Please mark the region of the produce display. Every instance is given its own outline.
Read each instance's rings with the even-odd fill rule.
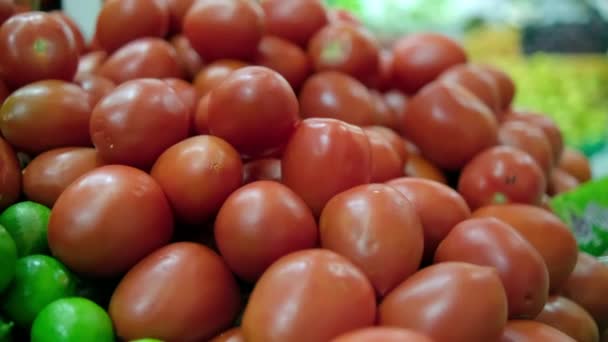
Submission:
[[[561,126],[548,115],[515,106],[514,99],[522,89],[500,66],[475,63],[458,41],[434,32],[408,34],[386,45],[348,11],[332,9],[319,0],[106,0],[99,15],[94,40],[86,44],[77,26],[63,13],[18,10],[13,0],[0,1],[0,342],[159,342],[493,342],[562,341],[599,342],[608,338],[608,263],[601,256],[608,252],[606,181],[593,179],[588,158],[565,140]]]

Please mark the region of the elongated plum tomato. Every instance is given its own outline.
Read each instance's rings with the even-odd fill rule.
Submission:
[[[169,26],[169,14],[167,5],[164,0],[106,0],[97,18],[95,36],[101,48],[110,53],[131,41],[145,37],[155,37],[162,38],[167,34]]]
[[[498,91],[500,100],[500,108],[503,112],[507,110],[510,106],[514,97],[516,88],[515,87],[515,83],[509,75],[503,71],[495,67],[487,65],[479,66],[488,73],[493,78],[495,82],[498,87]],[[503,113],[498,114],[499,118],[502,117]]]
[[[245,156],[250,157],[257,157],[266,155],[275,151],[285,144],[294,130],[299,119],[297,98],[287,81],[278,73],[265,67],[246,67],[233,72],[220,84],[211,91],[208,106],[208,124],[210,133],[226,140]]]
[[[500,336],[507,319],[507,300],[503,286],[497,272],[494,268],[459,262],[445,262],[425,268],[411,276],[385,297],[379,307],[379,324],[384,325],[411,329],[427,335],[437,341],[466,342],[496,341]],[[484,323],[482,324],[469,324],[473,321]]]
[[[176,52],[178,61],[182,69],[183,74],[187,77],[188,80],[192,80],[198,73],[202,69],[204,64],[203,61],[196,51],[193,49],[190,43],[186,37],[180,34],[175,36],[171,38],[170,42],[173,46]]]
[[[91,146],[91,140],[88,130],[89,120],[91,116],[92,100],[88,93],[75,84],[57,80],[48,80],[32,83],[17,90],[8,97],[0,109],[0,128],[5,139],[13,146],[22,151],[35,154],[58,147],[73,146]]]
[[[389,141],[385,138],[383,134],[373,130],[364,130],[370,142],[372,163],[372,171],[371,182],[384,182],[404,175],[403,164],[402,160]]]
[[[280,74],[287,80],[294,90],[299,88],[311,72],[311,64],[307,55],[304,50],[295,44],[287,40],[274,36],[264,36],[258,46],[258,50],[254,60],[256,65],[264,66],[274,70]]]
[[[599,332],[598,327],[591,315],[580,306],[574,302],[564,297],[558,296],[551,296],[540,314],[536,317],[536,321],[549,325],[565,333],[577,341],[586,342],[595,342],[599,341]]]
[[[281,182],[282,177],[281,174],[281,160],[274,158],[264,158],[250,161],[245,164],[243,168],[243,184],[247,184],[255,181],[266,180]]]
[[[495,218],[474,218],[463,221],[456,225],[439,245],[436,251],[434,259],[436,263],[451,261],[458,261],[496,268],[504,286],[508,300],[509,318],[525,318],[534,319],[542,310],[548,297],[549,283],[548,271],[543,259],[536,249],[528,242],[511,226]]]
[[[495,115],[501,111],[501,106],[499,90],[495,80],[490,74],[483,69],[475,65],[469,64],[460,64],[452,67],[445,71],[440,77],[440,79],[449,82],[453,82],[463,87],[468,90],[485,104]]]
[[[116,88],[99,102],[95,107],[92,113],[90,123],[90,132],[92,140],[102,159],[108,163],[124,164],[142,168],[149,168],[164,150],[188,136],[190,125],[190,116],[187,108],[173,89],[166,83],[160,80],[150,79],[139,79],[124,83]]]
[[[390,327],[370,327],[352,331],[331,340],[330,342],[409,342],[434,342],[431,338],[412,330]]]
[[[576,178],[567,172],[559,168],[555,168],[551,173],[549,177],[547,191],[548,194],[554,196],[574,189],[578,187],[580,183],[577,178]]]
[[[404,167],[404,172],[405,176],[409,177],[426,179],[441,183],[447,185],[448,183],[446,178],[442,171],[429,161],[415,153],[411,153],[409,158]]]
[[[416,271],[420,265],[424,244],[422,225],[414,207],[401,193],[392,187],[382,184],[371,184],[358,186],[334,196],[323,209],[319,224],[322,247],[333,251],[349,259],[365,273],[379,295],[383,296]]]
[[[78,79],[83,76],[89,74],[97,74],[101,66],[107,58],[108,56],[107,52],[103,51],[94,51],[81,55],[79,58],[78,66],[76,76],[73,78]]]
[[[237,314],[240,302],[238,286],[230,271],[221,258],[210,249],[202,245],[190,242],[181,242],[168,245],[148,255],[130,270],[118,285],[112,296],[109,307],[109,312],[116,329],[117,335],[126,340],[151,337],[167,341],[206,341],[228,327]],[[146,286],[146,290],[142,292],[142,286]]]
[[[535,206],[519,204],[504,204],[502,205],[493,205],[480,208],[473,213],[473,217],[495,217],[509,224],[514,228],[536,248],[543,258],[549,271],[550,287],[550,293],[554,293],[562,287],[575,267],[578,254],[577,243],[571,231],[557,216],[546,210]]]
[[[172,45],[160,38],[142,38],[137,40],[130,42],[120,48],[110,55],[99,70],[99,74],[119,84],[123,83],[127,81],[142,78],[181,78],[183,74],[176,51]]]
[[[298,0],[264,0],[261,4],[265,14],[266,30],[268,34],[275,35],[293,42],[302,47],[307,47],[309,40],[314,34],[328,23],[328,18],[326,10],[321,0],[308,0],[304,1]]]
[[[421,151],[424,156],[441,168],[452,170],[457,170],[461,168],[477,154],[483,150],[496,144],[498,127],[497,122],[491,111],[478,99],[467,90],[453,83],[439,82],[434,82],[418,92],[409,102],[403,123],[403,132]]]
[[[203,67],[197,74],[193,82],[193,84],[196,89],[199,98],[201,98],[209,93],[214,88],[223,81],[234,71],[247,66],[247,64],[241,61],[228,59],[223,60],[217,60]]]
[[[376,302],[373,288],[363,273],[345,258],[331,251],[320,249],[312,249],[292,253],[280,258],[264,273],[257,283],[251,295],[243,316],[242,327],[245,340],[249,342],[288,342],[328,341],[346,332],[373,325],[376,315]],[[285,311],[287,307],[289,314]]]
[[[77,84],[90,95],[91,103],[93,107],[106,95],[110,93],[116,86],[114,82],[102,76],[97,75],[93,74],[86,74],[78,76],[75,80],[76,85]]]
[[[518,203],[539,205],[547,188],[547,182],[542,170],[530,155],[518,149],[507,146],[498,146],[489,149],[479,154],[464,167],[458,182],[458,190],[473,210],[485,205],[509,203]]]
[[[23,191],[28,199],[46,206],[52,208],[56,200],[69,185],[81,176],[94,169],[103,165],[95,149],[84,147],[67,147],[47,151],[35,157],[23,171]]]
[[[566,171],[573,176],[579,180],[579,182],[585,182],[591,179],[592,174],[591,169],[590,163],[588,159],[584,154],[577,150],[573,148],[569,147],[565,147],[562,155],[558,163],[558,167]]]
[[[245,342],[242,332],[242,329],[239,327],[235,328],[233,328],[226,331],[218,335],[209,341],[210,342]]]
[[[536,113],[522,112],[511,112],[507,117],[506,115],[505,120],[512,120],[523,121],[531,125],[542,129],[546,135],[552,147],[553,165],[557,165],[561,159],[564,147],[563,137],[560,129],[556,122],[553,119],[546,115]]]
[[[152,168],[151,174],[164,191],[180,221],[191,224],[201,223],[212,216],[217,211],[228,196],[242,184],[242,163],[237,151],[225,141],[217,137],[204,135],[189,138],[172,146],[162,153]]]
[[[431,33],[418,33],[409,35],[399,40],[394,44],[393,51],[394,56],[393,71],[395,82],[399,89],[409,94],[415,93],[420,89],[437,78],[441,74],[446,70],[455,65],[467,63],[467,57],[464,49],[454,41],[447,37],[442,35]]]
[[[371,150],[368,138],[361,128],[333,119],[313,118],[302,121],[290,139],[285,149],[281,163],[283,183],[298,194],[310,207],[315,215],[319,215],[325,205],[334,195],[358,185],[368,183],[371,178]],[[324,170],[320,174],[319,170]]]
[[[303,85],[299,95],[301,114],[303,118],[318,117],[324,117],[333,118],[356,125],[365,126],[374,124],[374,116],[375,110],[370,93],[366,87],[360,82],[348,75],[335,71],[324,71],[311,76]]]
[[[39,80],[52,79],[71,81],[77,70],[79,56],[73,33],[66,24],[54,16],[40,12],[30,12],[16,15],[7,20],[0,28],[0,66],[4,79],[13,89]]]
[[[375,132],[379,134],[387,140],[393,149],[399,157],[401,162],[402,167],[409,157],[409,153],[405,143],[403,139],[394,131],[386,127],[380,126],[368,126],[363,128],[367,135],[371,131]]]
[[[0,210],[3,210],[17,201],[21,193],[21,171],[18,158],[12,147],[0,136]]]
[[[295,251],[317,247],[318,231],[314,216],[304,201],[288,188],[280,183],[269,181],[257,181],[244,186],[230,195],[223,204],[216,218],[214,229],[217,246],[223,258],[232,270],[241,278],[252,282],[258,279],[269,266],[281,257]]]
[[[575,340],[562,332],[548,325],[539,322],[526,320],[514,320],[508,322],[499,341],[502,342],[537,342],[541,341],[562,342],[576,342]]]
[[[55,11],[51,11],[49,14],[62,21],[68,28],[72,32],[76,46],[78,54],[79,55],[85,52],[86,48],[86,45],[84,37],[79,27],[73,19],[64,11],[57,10]]]
[[[553,160],[551,146],[545,134],[541,129],[519,121],[509,121],[504,123],[499,127],[498,138],[500,144],[515,147],[529,154],[537,163],[541,168],[546,176],[549,176],[553,167]]]
[[[48,241],[53,255],[63,262],[74,271],[93,276],[116,276],[128,270],[146,255],[169,242],[173,231],[173,219],[170,205],[159,185],[148,175],[142,171],[128,166],[112,165],[98,168],[85,174],[69,185],[59,197],[53,207],[48,227]]]
[[[253,57],[264,32],[264,13],[257,1],[251,0],[197,0],[188,11],[183,20],[183,33],[188,39],[193,47],[205,61],[210,61],[225,58],[230,58],[247,60]]]

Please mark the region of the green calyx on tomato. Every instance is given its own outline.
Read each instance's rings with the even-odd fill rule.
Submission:
[[[44,56],[48,51],[49,45],[49,41],[43,38],[39,38],[34,41],[33,45],[33,49],[36,54],[40,56]]]
[[[346,57],[346,53],[347,47],[345,42],[341,40],[336,40],[331,42],[327,45],[325,47],[321,53],[321,59],[324,63],[332,65],[333,64],[339,64],[343,63],[343,62]]]
[[[496,192],[493,197],[492,203],[497,204],[504,204],[508,202],[508,198],[507,197],[504,193],[500,192]]]

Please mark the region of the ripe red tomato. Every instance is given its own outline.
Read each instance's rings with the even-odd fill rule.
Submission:
[[[384,182],[404,175],[404,162],[393,146],[383,134],[374,130],[364,129],[370,143],[372,164],[372,171],[371,182]]]
[[[560,129],[556,122],[548,116],[540,114],[524,112],[525,113],[511,112],[506,118],[506,120],[514,120],[523,121],[531,125],[542,129],[546,135],[552,147],[553,165],[557,165],[559,163],[564,147],[563,137]]]
[[[181,242],[168,245],[150,254],[133,267],[121,281],[112,296],[109,307],[109,312],[115,327],[117,335],[126,340],[131,340],[149,337],[170,341],[206,341],[228,327],[237,314],[240,302],[238,286],[230,271],[221,258],[210,249],[202,245],[190,242]]]
[[[72,33],[76,45],[77,51],[79,55],[86,51],[86,45],[84,37],[79,27],[73,19],[66,13],[62,11],[53,11],[49,13],[51,15],[62,21],[69,29]]]
[[[93,108],[103,97],[111,92],[116,86],[114,82],[105,77],[93,74],[84,74],[76,77],[75,82],[77,84],[85,91],[90,95],[91,102]]]
[[[208,122],[209,118],[208,113],[209,95],[205,95],[198,101],[194,117],[194,129],[196,133],[201,134],[209,134],[209,126]]]
[[[242,333],[242,331],[240,327],[236,327],[224,332],[212,339],[208,342],[245,342],[244,337]]]
[[[190,43],[186,37],[182,35],[177,35],[172,38],[170,42],[173,46],[175,50],[177,55],[177,59],[182,69],[182,73],[186,76],[188,80],[192,80],[200,71],[203,67],[203,62],[201,58],[198,54],[192,47]]]
[[[280,74],[287,80],[294,90],[299,89],[302,84],[311,73],[311,64],[307,55],[304,50],[297,45],[285,39],[274,36],[264,36],[258,46],[258,50],[254,60],[256,65],[264,66],[274,70]]]
[[[333,24],[338,23],[347,23],[360,26],[363,25],[357,16],[350,11],[346,9],[340,8],[329,8],[328,13],[329,23]]]
[[[0,25],[1,25],[8,19],[13,15],[14,15],[16,11],[16,7],[14,3],[14,0],[0,0]]]
[[[580,306],[574,302],[566,298],[559,296],[554,296],[549,299],[541,313],[536,317],[536,321],[549,325],[563,332],[578,341],[583,342],[598,342],[600,337],[598,327],[591,315]]]
[[[448,184],[447,180],[441,170],[437,168],[434,164],[415,153],[410,152],[410,155],[406,163],[404,168],[404,172],[405,176],[410,177],[426,179],[430,180],[444,184]]]
[[[393,112],[396,118],[397,124],[398,126],[393,129],[399,132],[402,130],[401,124],[403,120],[406,110],[408,99],[403,93],[397,90],[391,90],[384,93],[384,98],[385,102],[388,106]]]
[[[514,97],[516,88],[514,82],[510,76],[503,71],[495,67],[487,65],[483,65],[485,66],[481,66],[494,80],[498,87],[498,91],[500,100],[500,108],[502,112],[507,111],[511,104]],[[501,117],[502,113],[498,112],[498,116]]]
[[[368,126],[363,128],[367,135],[371,131],[375,132],[379,134],[386,139],[397,154],[400,157],[401,165],[402,167],[406,161],[407,162],[410,153],[407,148],[404,140],[394,131],[388,128],[380,126]]]
[[[0,106],[1,106],[5,99],[10,95],[10,91],[2,79],[0,79]]]
[[[209,64],[202,68],[195,78],[193,83],[199,97],[200,98],[209,93],[214,88],[223,81],[234,71],[247,66],[247,64],[243,62],[235,60],[219,60]]]
[[[193,85],[188,82],[178,78],[167,78],[163,80],[176,92],[176,93],[180,98],[182,102],[187,108],[189,113],[190,121],[190,132],[193,133],[195,132],[195,116],[197,108],[198,101],[198,97],[195,89]]]
[[[255,66],[242,68],[233,72],[220,84],[209,93],[208,112],[208,125],[210,133],[226,140],[245,156],[250,157],[264,156],[275,151],[285,144],[294,130],[299,119],[297,98],[287,81],[278,73],[268,68]]]
[[[243,168],[243,183],[247,184],[255,181],[266,180],[281,182],[281,160],[274,158],[266,158],[249,161],[245,164]]]
[[[592,173],[590,163],[588,158],[583,154],[579,151],[573,148],[569,147],[565,147],[562,155],[557,166],[561,169],[567,172],[576,178],[580,182],[586,182],[592,178]]]
[[[387,185],[379,184],[372,184],[358,186],[334,196],[323,209],[319,223],[321,246],[348,258],[366,274],[379,296],[383,296],[408,277],[416,272],[420,265],[424,244],[422,225],[414,207],[399,191]]]
[[[257,283],[249,299],[242,321],[242,329],[246,342],[296,342],[327,341],[346,332],[373,325],[376,315],[376,302],[373,288],[363,273],[345,258],[331,251],[319,249],[314,249],[291,253],[276,261],[262,276]]]
[[[48,242],[53,254],[74,271],[93,276],[116,276],[128,270],[146,255],[169,242],[173,231],[173,218],[170,206],[160,186],[148,175],[142,171],[131,167],[118,165],[111,165],[98,168],[85,174],[69,185],[57,200],[53,208],[48,226]]]
[[[362,126],[373,125],[375,109],[371,96],[368,90],[362,83],[347,75],[336,71],[324,71],[313,75],[303,85],[299,95],[300,107],[302,117],[306,118],[315,117],[325,117],[337,119],[356,125]]]
[[[59,80],[47,80],[32,83],[17,90],[6,99],[0,110],[0,129],[6,140],[14,147],[25,152],[36,154],[53,148],[69,146],[91,146],[91,140],[88,130],[89,121],[92,105],[90,95],[77,85]]]
[[[409,101],[406,114],[402,123],[402,131],[421,151],[424,156],[441,168],[452,170],[458,170],[481,151],[496,144],[497,140],[497,122],[491,111],[473,95],[465,89],[455,84],[443,82],[434,82],[423,89]]]
[[[395,84],[403,91],[410,94],[415,93],[424,86],[434,80],[442,73],[454,65],[463,64],[467,62],[467,57],[464,49],[454,41],[447,37],[438,34],[430,33],[419,33],[409,35],[397,41],[393,47],[394,60],[393,67],[393,74],[395,78]]]
[[[471,209],[476,209],[482,206],[491,204],[518,203],[539,205],[547,188],[547,182],[542,170],[530,155],[518,149],[507,146],[498,146],[489,149],[479,154],[464,167],[458,182],[458,191],[465,198]]]
[[[319,215],[322,209],[330,198],[339,193],[358,185],[368,183],[371,178],[371,150],[368,138],[361,128],[335,119],[314,118],[303,120],[299,125],[289,141],[284,151],[281,167],[282,171],[283,183],[296,192],[310,207],[315,215]],[[323,170],[322,174],[318,170]]]
[[[574,189],[578,187],[580,183],[578,179],[562,169],[556,168],[551,173],[548,183],[547,193],[552,196],[566,192]]]
[[[194,0],[166,0],[167,2],[170,18],[170,32],[177,33],[182,31],[183,22],[183,18],[194,3]]]
[[[251,0],[197,0],[188,11],[183,20],[183,33],[188,39],[193,47],[205,61],[215,60],[225,58],[231,58],[247,60],[253,57],[264,32],[264,13],[257,1]]]
[[[77,71],[79,55],[73,33],[65,23],[52,15],[40,12],[30,12],[13,16],[0,26],[0,66],[4,79],[10,87],[15,88],[40,80],[53,79],[71,81]]]
[[[402,117],[398,116],[396,112],[387,104],[382,94],[374,90],[370,91],[371,100],[373,104],[374,108],[374,116],[373,120],[375,125],[383,126],[398,131],[402,128],[401,127]]]
[[[514,320],[508,322],[503,332],[500,342],[537,342],[541,341],[562,342],[576,342],[575,340],[558,330],[548,325],[534,321],[520,320]]]
[[[163,38],[167,34],[169,26],[169,13],[167,3],[163,0],[106,0],[97,18],[95,37],[101,48],[111,53],[131,41],[145,37],[156,37]]]
[[[367,328],[359,329],[342,335],[330,341],[331,342],[408,342],[433,342],[431,338],[411,330],[391,327],[371,327]]]
[[[0,210],[3,210],[17,201],[21,193],[21,170],[17,156],[12,147],[0,136]]]
[[[389,91],[394,87],[394,83],[392,71],[393,71],[394,56],[391,50],[387,49],[380,49],[378,57],[379,58],[377,72],[366,80],[366,84],[371,87],[377,89],[381,91]]]
[[[453,82],[463,87],[468,90],[484,103],[495,115],[501,112],[501,102],[498,85],[490,74],[483,69],[475,65],[469,64],[460,64],[452,67],[445,71],[440,77],[440,79],[449,82]]]
[[[242,163],[237,151],[225,141],[217,137],[211,136],[195,136],[182,141],[170,147],[161,154],[151,170],[151,174],[163,189],[173,208],[177,219],[183,222],[191,224],[200,224],[217,212],[222,204],[228,196],[242,184]]]
[[[76,76],[73,78],[78,79],[88,74],[97,74],[99,70],[107,58],[108,54],[104,51],[94,51],[87,53],[80,56]]]
[[[321,0],[264,0],[262,4],[266,20],[266,29],[267,33],[273,35],[289,40],[302,47],[306,47],[311,37],[320,29],[328,23],[328,19],[326,10]]]
[[[92,112],[90,123],[90,132],[92,140],[102,159],[108,163],[115,163],[147,168],[151,166],[164,150],[188,136],[190,121],[188,110],[176,93],[168,84],[160,80],[148,79],[140,79],[127,82],[119,86],[100,101]]]
[[[515,147],[529,154],[534,159],[544,172],[545,176],[549,176],[553,167],[553,161],[551,145],[545,134],[540,128],[532,126],[520,121],[507,121],[499,126],[498,139],[500,144]]]
[[[507,319],[507,300],[503,286],[496,270],[492,268],[457,262],[447,262],[434,265],[423,269],[411,276],[385,297],[379,307],[379,321],[381,325],[411,329],[427,335],[436,341],[467,342],[479,342],[496,341],[501,335]],[[484,324],[469,324],[473,321]]]

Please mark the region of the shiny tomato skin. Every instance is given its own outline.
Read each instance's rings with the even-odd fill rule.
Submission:
[[[209,134],[209,114],[208,109],[209,99],[209,95],[205,95],[197,101],[196,110],[194,116],[194,129],[196,133],[201,134]]]
[[[392,51],[388,49],[383,49],[381,48],[378,55],[378,63],[377,72],[369,77],[366,81],[366,85],[379,91],[389,91],[394,87],[394,83],[392,71],[393,66],[394,58]]]
[[[246,342],[288,342],[327,341],[348,331],[373,325],[376,315],[376,302],[373,288],[363,273],[345,258],[331,251],[320,249],[311,249],[288,254],[277,261],[264,273],[257,283],[249,299],[242,321],[242,329]],[[288,315],[285,308],[290,308]]]
[[[81,55],[79,59],[77,71],[76,76],[73,78],[78,79],[89,74],[97,74],[99,70],[107,58],[108,57],[108,53],[104,51],[100,50],[98,51],[94,51]]]
[[[279,183],[271,181],[257,181],[244,186],[232,193],[224,202],[216,218],[214,229],[216,243],[223,258],[235,274],[246,281],[255,282],[271,264],[283,256],[296,251],[316,247],[318,240],[318,231],[314,216],[303,200],[287,187]]]
[[[69,146],[91,146],[91,140],[88,130],[88,126],[92,108],[91,97],[79,85],[57,80],[47,80],[32,83],[13,92],[5,101],[0,109],[0,128],[5,139],[14,147],[22,151],[35,154],[54,148]]]
[[[491,111],[473,95],[465,89],[453,83],[439,82],[434,82],[420,91],[409,101],[402,125],[402,132],[421,150],[422,155],[441,168],[451,170],[457,170],[461,168],[477,154],[483,150],[496,144],[497,140],[497,122]]]
[[[218,137],[202,135],[189,138],[170,147],[162,153],[152,168],[151,174],[164,191],[173,207],[177,219],[183,222],[191,224],[200,224],[217,212],[222,204],[228,196],[242,184],[242,162],[236,150],[226,142]]]
[[[203,67],[197,74],[193,82],[195,88],[200,99],[214,88],[227,78],[233,71],[247,66],[247,64],[241,61],[227,59],[225,60],[217,60]]]
[[[515,84],[513,80],[508,74],[501,70],[495,67],[487,65],[482,65],[484,66],[479,66],[485,70],[493,78],[496,83],[498,87],[498,91],[500,100],[500,107],[501,111],[506,111],[510,107],[513,100],[515,94],[516,88]],[[499,118],[501,115],[499,113]]]
[[[360,82],[348,75],[335,71],[325,71],[314,74],[303,85],[299,95],[301,116],[305,118],[316,117],[326,117],[341,120],[355,125],[364,126],[373,125],[375,110],[370,93],[366,87]]]
[[[366,134],[371,131],[378,133],[386,139],[399,157],[403,167],[403,163],[407,162],[410,152],[409,152],[403,139],[394,131],[386,127],[380,126],[368,126],[363,128]]]
[[[1,25],[8,19],[13,15],[14,15],[16,11],[16,7],[14,3],[14,0],[0,0],[0,25]]]
[[[22,178],[20,165],[16,154],[12,147],[0,136],[0,210],[3,210],[17,201],[21,193]]]
[[[551,173],[548,183],[547,193],[553,196],[576,189],[580,184],[577,178],[576,178],[567,172],[559,168],[555,168]]]
[[[447,186],[435,181],[416,178],[400,178],[385,183],[396,189],[408,199],[413,205],[421,221],[424,234],[424,260],[431,261],[437,247],[440,243],[449,233],[454,226],[470,217],[471,213],[464,199],[455,191]],[[441,215],[436,214],[441,211]]]
[[[0,66],[4,79],[10,87],[15,88],[40,80],[53,79],[71,81],[77,71],[79,55],[73,33],[64,22],[49,14],[40,12],[30,12],[16,15],[7,20],[0,28]]]
[[[103,6],[97,18],[95,36],[101,48],[110,53],[111,53],[130,42],[145,37],[155,37],[162,38],[167,34],[169,26],[169,14],[167,4],[164,0],[109,0],[104,2]]]
[[[210,342],[245,342],[242,332],[241,327],[236,327],[238,328],[233,328],[226,331],[218,335],[209,341]]]
[[[129,42],[118,49],[108,57],[99,70],[99,74],[119,84],[132,80],[142,78],[181,78],[183,74],[178,59],[176,51],[171,44],[159,38],[143,38]]]
[[[422,157],[417,154],[410,152],[410,156],[404,167],[404,173],[406,177],[421,178],[426,179],[438,182],[447,185],[448,183],[446,178],[442,171],[429,161]]]
[[[499,341],[502,342],[538,342],[542,341],[561,342],[576,342],[575,340],[562,332],[548,325],[536,321],[520,320],[514,320],[508,322]]]
[[[109,313],[115,326],[117,335],[127,340],[152,337],[167,341],[206,341],[228,327],[238,312],[240,301],[239,290],[234,278],[221,258],[210,249],[200,244],[189,242],[180,242],[171,244],[152,252],[131,269],[121,281],[114,292],[109,307]],[[144,284],[148,284],[145,291],[141,291]]]
[[[373,130],[364,129],[365,132],[370,142],[372,165],[372,171],[371,182],[384,182],[404,175],[404,171],[403,169],[404,163],[402,159],[389,141],[383,134]]]
[[[274,70],[283,76],[287,80],[294,90],[299,89],[302,84],[311,73],[311,64],[307,55],[304,50],[297,45],[285,39],[274,36],[263,36],[258,48],[257,54],[253,60],[256,65],[264,66]]]
[[[164,80],[176,93],[180,98],[182,102],[187,108],[189,113],[190,121],[190,132],[193,133],[195,132],[194,124],[195,126],[195,116],[198,102],[198,98],[196,90],[192,84],[188,82],[178,78],[165,78]]]
[[[188,11],[183,20],[183,33],[189,40],[193,48],[205,61],[230,58],[248,60],[254,56],[264,31],[264,13],[257,1],[251,0],[197,0]]]
[[[565,147],[562,155],[558,163],[558,167],[564,170],[576,178],[580,182],[586,182],[592,178],[592,172],[589,160],[584,154],[577,150],[573,148],[569,147]]]
[[[247,184],[256,181],[264,180],[268,180],[277,182],[281,182],[281,160],[274,158],[264,158],[247,162],[243,167],[243,184]]]
[[[489,149],[479,154],[464,167],[458,182],[458,190],[473,210],[486,205],[507,203],[540,204],[547,187],[547,182],[542,170],[531,156],[521,150],[507,146],[498,146]]]
[[[208,114],[208,125],[210,133],[226,140],[242,154],[248,157],[259,157],[275,151],[285,144],[294,130],[299,118],[298,100],[288,82],[278,73],[265,67],[254,66],[240,69],[233,72],[220,84],[209,93]]]
[[[379,296],[383,296],[408,277],[416,272],[420,265],[424,244],[422,225],[414,206],[398,191],[392,187],[382,184],[359,185],[335,196],[326,205],[321,214],[319,226],[322,247],[333,251],[349,259],[365,273]]]
[[[75,79],[75,83],[88,93],[91,99],[91,103],[93,107],[106,95],[110,93],[116,86],[114,82],[109,79],[105,77],[93,74],[86,74],[79,76]]]
[[[173,37],[170,41],[174,48],[176,52],[178,61],[182,69],[183,74],[187,77],[188,80],[192,80],[198,73],[203,67],[204,62],[198,54],[192,47],[190,43],[186,37],[180,34]]]
[[[379,324],[385,326],[391,326],[414,330],[427,335],[436,341],[471,342],[484,342],[497,340],[500,336],[507,319],[507,300],[503,286],[496,270],[492,268],[457,262],[446,262],[424,268],[407,279],[385,297],[379,307]],[[477,325],[470,324],[471,320],[484,323]]]
[[[368,328],[358,329],[335,338],[329,342],[407,342],[433,342],[433,340],[425,335],[418,333],[412,330],[390,327],[370,327]]]
[[[95,149],[84,147],[67,147],[47,151],[35,157],[23,171],[23,191],[28,199],[46,206],[52,208],[57,199],[66,188],[79,177],[92,170],[103,165]]]
[[[147,168],[151,166],[164,150],[188,136],[190,124],[190,117],[187,109],[179,97],[168,84],[160,80],[150,79],[140,79],[127,82],[117,87],[96,105],[91,115],[90,126],[90,132],[92,140],[102,159],[108,163],[115,163],[129,165],[142,168]]]
[[[468,90],[485,104],[495,114],[500,113],[501,109],[501,101],[498,86],[494,78],[483,69],[475,65],[469,64],[460,64],[452,67],[444,72],[440,77],[440,79],[448,82],[453,82],[463,87]]]
[[[436,263],[451,261],[458,261],[496,268],[504,286],[508,300],[509,318],[521,318],[534,319],[543,309],[548,297],[549,285],[549,275],[543,259],[536,249],[529,243],[511,226],[495,218],[474,218],[463,221],[456,225],[439,245],[436,251],[434,259]]]
[[[283,183],[297,193],[310,207],[315,215],[319,215],[327,202],[335,195],[357,185],[368,183],[371,178],[371,148],[367,137],[361,128],[333,119],[314,118],[302,120],[286,146],[281,163]],[[324,170],[322,175],[317,170]]]
[[[328,23],[328,18],[326,10],[321,0],[266,0],[261,4],[265,14],[266,22],[266,30],[268,34],[275,35],[293,42],[302,47],[306,47],[309,41],[314,34]]]
[[[563,136],[559,127],[554,120],[546,115],[536,113],[522,112],[511,112],[504,120],[512,120],[523,121],[531,125],[542,129],[546,135],[552,147],[553,165],[557,165],[560,161],[564,146]]]
[[[85,174],[69,185],[56,201],[51,213],[48,229],[48,239],[51,250],[56,257],[76,272],[92,276],[117,276],[128,270],[142,258],[158,248],[168,243],[173,231],[173,217],[169,203],[159,185],[147,174],[135,168],[119,165],[110,165],[98,168]]]
[[[195,1],[193,0],[166,0],[168,7],[170,19],[170,32],[177,33],[182,31],[183,21],[184,17]]]
[[[415,93],[427,84],[433,81],[442,73],[454,65],[463,64],[467,62],[467,58],[465,50],[451,39],[442,35],[431,33],[418,33],[409,35],[397,41],[393,47],[394,60],[393,67],[393,73],[396,85],[403,91],[408,94]]]
[[[598,342],[600,337],[598,327],[591,315],[580,306],[574,302],[564,297],[558,296],[552,296],[546,304],[542,312],[536,317],[536,321],[549,325],[563,332],[578,341],[583,342]]]
[[[473,217],[495,217],[509,224],[514,228],[536,248],[545,261],[549,272],[550,284],[550,293],[556,293],[565,283],[576,265],[578,250],[576,241],[571,231],[557,216],[546,210],[535,206],[520,204],[504,204],[502,205],[493,205],[480,208],[473,213]]]
[[[527,153],[535,160],[542,169],[545,175],[549,176],[553,167],[553,161],[551,144],[544,133],[541,129],[519,121],[510,121],[500,125],[498,133],[499,144],[518,148]]]
[[[83,54],[86,50],[86,45],[84,37],[79,27],[73,19],[66,13],[62,11],[56,10],[58,11],[53,11],[49,13],[51,15],[62,21],[69,29],[72,33],[76,45],[77,51],[79,55]]]
[[[372,102],[375,110],[374,113],[374,118],[373,120],[375,125],[383,126],[391,129],[397,131],[401,130],[401,123],[402,119],[386,102],[382,94],[375,90],[371,90],[370,93]]]
[[[398,132],[401,132],[402,129],[401,124],[405,115],[408,102],[408,97],[401,92],[397,90],[391,90],[384,93],[384,100],[387,105],[393,112],[396,118],[397,122],[397,127],[393,128]]]

